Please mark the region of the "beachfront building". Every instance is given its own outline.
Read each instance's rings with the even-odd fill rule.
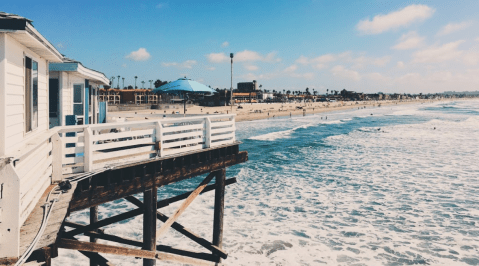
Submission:
[[[50,127],[67,125],[71,121],[67,121],[67,117],[74,115],[76,118],[76,124],[94,124],[104,122],[105,113],[107,109],[98,102],[98,96],[100,87],[109,84],[109,79],[102,73],[98,71],[84,67],[81,62],[66,58],[64,58],[62,63],[49,63],[50,74],[49,85],[49,113]]]
[[[258,91],[258,85],[256,80],[251,81],[253,82],[243,82],[237,83],[237,91],[242,93],[247,92],[251,92]]]
[[[49,129],[49,99],[48,95],[49,79],[49,63],[61,63],[63,58],[60,52],[34,28],[30,20],[16,15],[0,12],[0,140],[0,156],[10,153],[29,140],[34,138],[43,132]]]
[[[107,102],[109,106],[110,105],[116,105],[121,103],[121,98],[120,91],[119,89],[115,89],[109,88],[111,89],[100,89],[99,92],[99,101],[102,102]]]
[[[34,28],[31,20],[16,15],[0,12],[0,157],[13,157],[33,146],[48,146],[49,144],[40,140],[49,128],[49,99],[48,95],[49,79],[49,63],[58,63],[62,62],[63,57],[59,51]],[[50,167],[46,164],[37,167],[36,162],[48,160],[46,153],[34,154],[37,160],[29,162],[33,171],[25,172],[23,178],[17,178],[14,170],[8,166],[0,167],[0,255],[4,257],[19,257],[19,229],[30,213],[41,195],[51,182],[50,178],[36,179],[37,175],[42,175]],[[20,181],[23,185],[23,189],[17,191]]]

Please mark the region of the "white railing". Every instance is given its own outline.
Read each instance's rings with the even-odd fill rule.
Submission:
[[[61,162],[62,174],[72,173],[87,172],[109,165],[130,161],[145,160],[157,157],[163,157],[228,144],[235,142],[235,124],[233,115],[213,115],[211,116],[198,116],[179,118],[168,118],[153,120],[134,121],[91,125],[62,127],[58,131],[62,143]]]

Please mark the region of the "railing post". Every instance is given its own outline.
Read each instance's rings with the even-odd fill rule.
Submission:
[[[236,130],[235,119],[235,115],[233,114],[231,119],[232,123],[233,131],[233,136],[232,138],[233,144],[236,140],[235,136]]]
[[[20,179],[15,169],[8,158],[4,163],[0,158],[0,258],[18,258],[20,255],[20,226],[21,228],[20,219],[21,208],[20,199]]]
[[[163,152],[162,141],[163,129],[162,125],[160,121],[156,121],[155,130],[154,143],[155,141],[155,148],[157,151],[157,156],[160,157],[161,157]]]
[[[89,172],[93,170],[93,151],[92,147],[93,143],[92,139],[93,135],[91,130],[89,126],[84,129],[84,172]]]
[[[205,120],[205,148],[210,148],[211,146],[211,121],[210,117],[206,117]]]
[[[52,151],[53,161],[52,165],[53,169],[52,174],[52,183],[57,183],[62,181],[62,170],[63,150],[63,143],[61,138],[58,133],[54,133],[52,137]]]

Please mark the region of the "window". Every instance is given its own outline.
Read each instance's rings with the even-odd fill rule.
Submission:
[[[82,85],[76,84],[73,87],[74,99],[73,100],[73,114],[78,116],[82,116],[84,115],[83,104],[83,89]]]
[[[26,132],[30,132],[38,127],[38,63],[30,58],[25,56],[25,128]]]

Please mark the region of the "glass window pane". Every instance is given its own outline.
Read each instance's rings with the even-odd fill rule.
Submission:
[[[32,111],[33,111],[32,116],[32,128],[34,129],[38,127],[38,63],[34,61],[32,61],[32,102],[33,106]]]
[[[74,115],[84,116],[83,115],[83,104],[75,104],[73,105],[74,109]]]
[[[81,85],[74,85],[74,103],[82,103],[82,89]]]

